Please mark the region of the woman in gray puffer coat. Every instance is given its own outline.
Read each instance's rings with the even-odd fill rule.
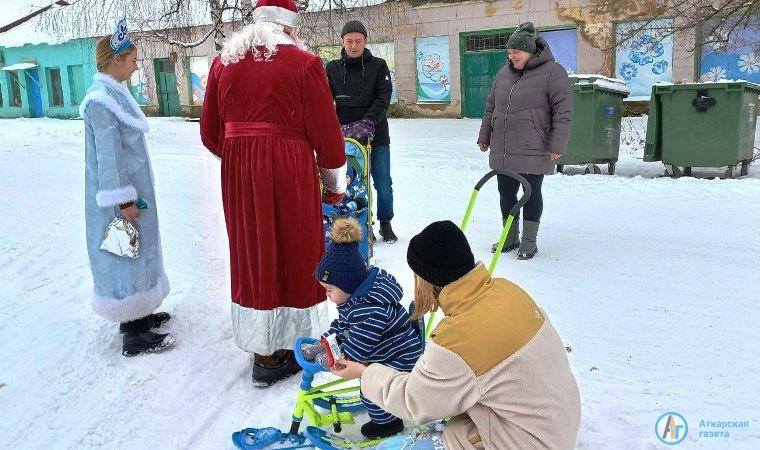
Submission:
[[[538,36],[532,23],[528,22],[520,25],[508,41],[509,63],[498,72],[487,101],[478,140],[481,151],[490,150],[489,162],[492,169],[506,169],[519,173],[528,180],[532,188],[532,196],[523,208],[523,234],[520,240],[518,221],[511,228],[502,252],[508,252],[518,248],[518,259],[531,259],[538,251],[536,241],[543,205],[541,189],[544,175],[553,174],[556,166],[554,161],[565,153],[570,135],[572,115],[572,88],[565,69],[554,58],[546,42]],[[510,210],[517,202],[518,182],[506,176],[497,175],[502,217],[505,221]]]

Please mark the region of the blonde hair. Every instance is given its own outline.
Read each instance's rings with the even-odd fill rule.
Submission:
[[[439,307],[438,298],[443,288],[434,285],[415,274],[415,293],[414,297],[415,307],[412,316],[412,320],[417,320],[429,312],[436,311]]]
[[[95,55],[97,70],[100,72],[105,72],[112,62],[114,57],[117,56],[110,44],[111,35],[100,38],[97,42],[96,49],[96,55]],[[119,55],[126,55],[131,53],[136,50],[135,44],[131,44]]]

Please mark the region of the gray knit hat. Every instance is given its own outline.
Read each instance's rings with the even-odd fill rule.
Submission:
[[[341,32],[341,39],[347,34],[353,32],[357,32],[363,35],[367,38],[368,34],[366,28],[362,22],[358,20],[351,20],[346,22]]]
[[[537,52],[537,47],[536,40],[538,39],[538,35],[532,22],[525,22],[518,27],[512,34],[509,39],[507,45],[509,49],[521,50],[529,53],[536,54]]]

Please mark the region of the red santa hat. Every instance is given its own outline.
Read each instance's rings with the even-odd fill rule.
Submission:
[[[285,26],[295,28],[299,27],[299,21],[298,8],[293,0],[253,0],[255,3],[253,14],[253,18],[254,22],[273,22]]]

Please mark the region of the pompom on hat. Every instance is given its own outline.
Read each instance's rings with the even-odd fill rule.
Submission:
[[[359,250],[359,243],[362,238],[362,231],[361,226],[355,218],[337,217],[333,223],[331,233],[331,242],[328,246],[314,273],[318,281],[335,286],[351,295],[368,276],[367,266]]]

